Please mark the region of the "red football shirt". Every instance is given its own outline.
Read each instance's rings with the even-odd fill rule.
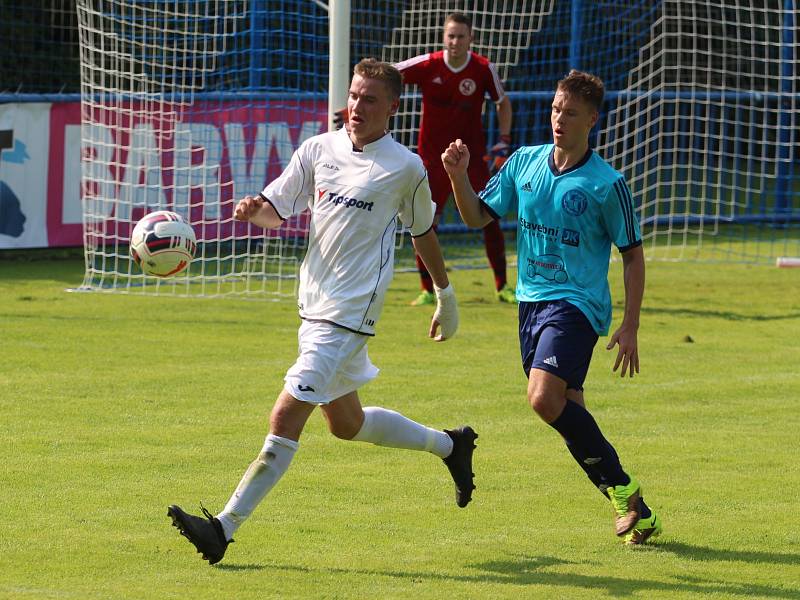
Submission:
[[[464,65],[457,69],[450,68],[445,59],[445,50],[437,52],[421,55],[396,64],[403,75],[404,83],[418,85],[422,94],[422,117],[418,140],[418,152],[429,169],[434,165],[440,165],[442,152],[454,139],[461,138],[467,145],[473,158],[481,161],[486,152],[486,140],[481,117],[484,101],[487,94],[493,101],[498,102],[506,95],[495,67],[487,58],[471,51]]]

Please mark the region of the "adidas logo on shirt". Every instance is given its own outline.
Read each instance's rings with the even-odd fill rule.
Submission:
[[[432,81],[432,83],[438,84],[442,84],[443,82],[441,78],[442,77],[436,76]]]
[[[532,188],[530,182],[526,182],[522,187],[521,190],[525,192],[532,192]]]
[[[555,355],[547,358],[543,361],[544,363],[556,368],[559,366]]]

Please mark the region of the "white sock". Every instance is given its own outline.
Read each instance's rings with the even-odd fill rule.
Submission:
[[[252,513],[258,504],[276,484],[285,472],[299,446],[299,442],[270,434],[266,438],[265,443],[257,459],[251,463],[222,512],[216,516],[222,525],[226,538],[230,540],[233,534]]]
[[[367,442],[382,446],[425,451],[430,452],[441,458],[448,456],[452,451],[453,444],[451,439],[445,432],[432,429],[413,421],[394,411],[378,407],[367,407],[363,409],[365,418],[362,427],[352,440]]]

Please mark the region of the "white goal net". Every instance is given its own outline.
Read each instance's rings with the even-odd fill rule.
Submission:
[[[397,9],[402,10],[400,20],[394,27],[382,50],[382,59],[394,63],[419,55],[443,49],[443,31],[445,18],[452,13],[459,12],[469,15],[472,19],[474,38],[472,46],[473,51],[489,58],[496,67],[501,80],[507,80],[511,68],[519,64],[521,53],[529,48],[534,42],[534,35],[541,29],[544,19],[551,14],[556,0],[525,0],[513,2],[502,2],[451,0],[427,1],[421,0],[417,2],[399,2]],[[395,120],[394,130],[398,139],[411,148],[415,148],[421,113],[421,97],[416,86],[411,86],[403,98]]]
[[[625,174],[638,202],[648,257],[673,259],[698,258],[770,261],[776,256],[798,254],[797,221],[797,150],[800,139],[800,110],[797,25],[798,7],[794,1],[768,0],[756,7],[752,2],[721,0],[663,0],[623,88],[615,95],[610,112],[601,129],[598,149]]]
[[[247,194],[255,195],[287,164],[297,143],[320,132],[325,119],[317,99],[294,92],[290,74],[268,71],[268,28],[275,28],[273,40],[281,45],[291,34],[268,22],[266,13],[253,13],[251,2],[235,0],[78,0],[82,85],[82,191],[86,271],[83,289],[212,296],[223,295],[254,296],[293,295],[307,231],[307,218],[295,216],[275,232],[232,221],[234,202]],[[143,215],[156,210],[176,211],[196,230],[198,253],[187,272],[166,279],[144,276],[129,257],[128,244],[132,228]],[[262,28],[255,39],[253,29],[259,23]]]
[[[371,55],[393,63],[443,48],[443,21],[450,12],[468,13],[474,24],[473,49],[495,63],[513,104],[513,144],[532,145],[550,142],[550,107],[555,83],[573,67],[600,75],[606,84],[607,102],[592,141],[599,152],[625,174],[633,191],[649,258],[774,262],[776,256],[800,256],[800,188],[797,0],[540,0],[350,0],[350,63]],[[78,0],[81,70],[83,219],[86,265],[84,289],[214,296],[270,297],[295,294],[297,269],[306,245],[307,217],[294,218],[272,233],[232,220],[236,199],[258,192],[280,173],[301,141],[322,132],[328,122],[329,16],[325,0]],[[128,256],[131,229],[144,214],[157,210],[177,211],[194,227],[199,253],[188,271],[166,281],[144,276]],[[482,237],[467,229],[450,206],[439,229],[448,262],[485,265]],[[414,149],[421,107],[420,94],[408,88],[392,128],[398,140]],[[513,254],[516,217],[510,213],[503,221],[509,255]],[[489,146],[497,139],[495,111],[488,109],[485,121]],[[414,264],[406,247],[398,260]]]

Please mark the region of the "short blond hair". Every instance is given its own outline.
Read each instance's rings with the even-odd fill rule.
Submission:
[[[399,70],[389,63],[380,61],[374,58],[365,58],[356,64],[353,70],[354,74],[366,79],[374,79],[383,81],[390,93],[392,99],[396,99],[400,97],[402,90],[402,75]]]

